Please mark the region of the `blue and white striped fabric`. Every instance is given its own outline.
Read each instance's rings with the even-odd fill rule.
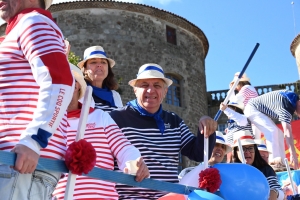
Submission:
[[[178,169],[179,159],[178,155],[182,148],[195,137],[190,131],[181,118],[174,113],[165,111],[163,110],[161,115],[164,121],[165,127],[164,135],[162,135],[155,121],[152,117],[142,116],[132,108],[127,106],[116,112],[114,110],[110,113],[112,117],[118,125],[124,134],[133,145],[138,148],[144,160],[148,167],[150,174],[150,178],[173,183],[178,183]],[[117,184],[116,188],[119,194],[119,199],[157,199],[165,194],[164,192],[147,189],[143,189],[126,185]]]
[[[248,122],[246,126],[239,126],[236,122],[232,120],[228,120],[228,127],[227,131],[228,130],[226,135],[227,141],[227,143],[231,145],[232,146],[234,142],[233,139],[233,137],[234,133],[235,133],[242,130],[246,130],[251,131],[249,132],[253,135],[253,139],[255,138],[253,134],[253,133],[250,121],[248,120],[247,120]]]
[[[269,92],[258,97],[250,99],[248,103],[250,105],[254,107],[259,111],[265,114],[271,118],[279,120],[281,122],[285,122],[290,124],[291,120],[292,120],[292,116],[295,111],[295,109],[288,99],[284,98],[285,97],[281,94],[279,93],[283,92],[287,92],[287,90],[279,90],[275,91]]]

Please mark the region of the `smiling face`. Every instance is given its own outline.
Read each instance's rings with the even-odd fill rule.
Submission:
[[[246,164],[252,165],[254,161],[255,157],[255,150],[254,145],[243,145],[244,156],[246,161]],[[242,161],[241,151],[240,153],[239,149],[237,152],[239,160]]]
[[[137,81],[134,88],[134,92],[137,98],[137,100],[140,106],[150,113],[154,113],[157,112],[166,94],[168,89],[165,83],[162,79],[155,78],[153,79],[142,79]]]
[[[216,143],[212,153],[212,155],[209,161],[210,166],[211,165],[215,165],[214,164],[222,162],[222,161],[224,158],[226,151],[226,145],[218,143]]]
[[[27,2],[23,0],[2,0],[0,3],[0,16],[3,20],[7,22],[18,13],[22,10],[26,8],[25,3]]]
[[[104,80],[108,75],[108,69],[109,65],[108,64],[108,60],[101,58],[93,58],[86,61],[85,74],[86,72],[91,80],[92,80],[91,84],[98,87],[100,82],[101,88]]]

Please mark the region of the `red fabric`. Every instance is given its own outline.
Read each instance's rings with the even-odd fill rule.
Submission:
[[[52,79],[52,83],[55,84],[62,84],[70,86],[72,86],[73,80],[69,64],[66,58],[65,54],[57,52],[53,52],[53,53],[46,54],[40,57],[40,58],[44,64],[48,69],[50,73]],[[53,64],[55,63],[59,63],[59,66]]]
[[[78,104],[79,109],[71,111],[68,112],[67,115],[68,118],[79,118],[81,113],[82,104],[79,102],[79,106]],[[92,113],[94,110],[94,108],[90,108],[89,113]]]
[[[243,136],[239,138],[240,140],[247,139],[251,139],[252,141],[253,137],[251,136]],[[238,140],[235,140],[234,143],[235,144]]]
[[[25,9],[20,12],[10,19],[7,25],[5,33],[6,33],[6,35],[17,25],[20,20],[25,14],[33,12],[37,12],[47,17],[52,20],[53,20],[51,13],[49,11],[39,8],[27,8],[29,9]]]
[[[296,120],[291,122],[292,130],[294,141],[296,153],[298,157],[299,160],[300,152],[300,120]],[[286,158],[290,159],[290,156],[286,142],[285,145]],[[278,128],[283,132],[283,129],[281,124],[277,124]]]
[[[205,189],[209,192],[213,193],[217,191],[222,183],[220,173],[219,175],[219,170],[215,168],[208,168],[206,169],[201,171],[199,175],[199,188]]]
[[[96,152],[92,144],[83,139],[82,139],[77,142],[75,141],[69,145],[65,155],[65,162],[67,167],[73,174],[82,175],[82,173],[86,174],[93,169],[96,163]]]

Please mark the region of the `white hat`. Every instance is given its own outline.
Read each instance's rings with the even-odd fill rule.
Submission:
[[[111,69],[115,64],[115,61],[107,57],[105,52],[102,46],[93,46],[86,49],[85,49],[84,53],[84,57],[82,61],[81,61],[76,65],[80,68],[83,68],[84,63],[88,60],[94,58],[100,58],[107,59],[109,61]]]
[[[137,76],[137,78],[135,79],[130,80],[128,83],[130,86],[134,87],[137,80],[144,79],[159,78],[164,80],[164,81],[168,86],[169,87],[173,82],[171,79],[165,78],[164,72],[161,66],[157,65],[158,64],[148,63],[150,64],[145,64],[140,67]]]
[[[237,107],[241,109],[242,110],[244,110],[244,103],[243,103],[245,98],[241,95],[235,95],[237,96],[233,96],[230,98],[230,102],[227,104],[229,105]]]
[[[266,145],[264,141],[260,139],[256,139],[254,140],[257,145],[258,149],[258,150],[262,151],[266,151],[267,152],[272,153],[272,152],[268,150]]]
[[[238,131],[233,134],[234,144],[232,146],[234,147],[238,146],[238,139],[240,139],[242,146],[245,145],[247,145],[256,144],[253,138],[253,135],[249,132],[251,131],[245,130],[242,130]]]
[[[243,73],[242,78],[241,76],[240,81],[246,81],[250,82],[250,78],[248,77],[247,77],[246,73]],[[236,72],[233,79],[230,83],[231,84],[232,84],[237,80],[239,75],[240,75],[240,72]]]
[[[84,79],[82,71],[77,67],[74,65],[70,63],[69,63],[72,73],[76,81],[79,82],[79,83],[81,87],[79,99],[80,99],[84,96],[86,89],[87,85]]]
[[[226,150],[225,154],[226,154],[232,151],[232,150],[231,146],[227,143],[226,143],[223,133],[219,131],[216,131],[216,143],[223,144],[226,146]]]
[[[53,0],[45,0],[45,9],[47,10],[51,5]]]

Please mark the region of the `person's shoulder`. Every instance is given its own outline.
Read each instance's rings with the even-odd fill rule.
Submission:
[[[33,23],[44,22],[48,22],[52,21],[51,19],[37,12],[31,12],[26,14],[21,18],[20,23]]]
[[[261,171],[267,176],[275,176],[276,174],[273,168],[268,164],[260,168],[260,172]]]
[[[127,105],[113,110],[110,112],[109,113],[110,116],[115,117],[113,116],[123,115],[123,114],[131,111],[133,109],[129,108],[131,107]]]
[[[120,94],[115,90],[111,90],[114,95],[116,95],[120,96]]]
[[[166,120],[170,120],[183,121],[176,113],[168,110],[163,110],[162,113],[163,118]]]

